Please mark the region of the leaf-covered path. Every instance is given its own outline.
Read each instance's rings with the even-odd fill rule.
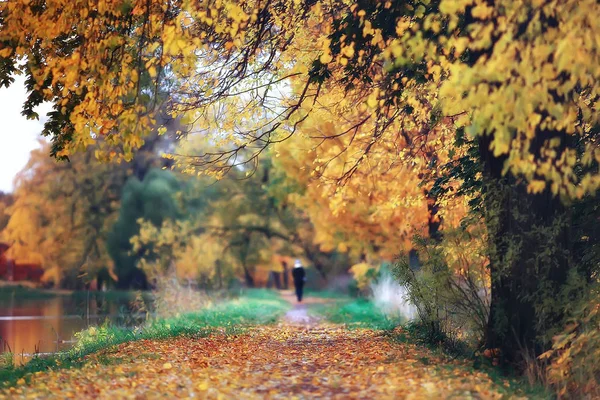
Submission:
[[[340,326],[324,324],[310,318],[296,318],[307,314],[305,306],[297,306],[282,323],[274,326],[263,326],[251,328],[238,335],[215,334],[205,338],[179,338],[130,342],[88,357],[84,367],[39,373],[27,384],[6,390],[3,395],[12,398],[100,398],[108,399],[133,398],[227,398],[248,399],[277,398],[360,398],[364,399],[431,398],[466,398],[489,399],[499,398],[507,392],[495,383],[484,373],[467,369],[458,362],[441,359],[427,350],[412,344],[395,342],[380,332],[360,329],[350,330]]]

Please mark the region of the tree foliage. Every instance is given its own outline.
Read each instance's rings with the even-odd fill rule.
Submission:
[[[0,237],[2,236],[1,233],[4,229],[8,223],[10,217],[8,212],[8,208],[12,204],[14,200],[12,194],[8,193],[0,192]]]
[[[113,227],[107,241],[109,253],[114,261],[115,272],[118,277],[118,286],[125,288],[131,287],[147,288],[147,282],[144,273],[139,269],[137,264],[140,258],[140,250],[133,252],[133,247],[130,241],[139,231],[138,220],[146,220],[154,226],[159,227],[168,219],[178,219],[181,215],[176,200],[176,196],[181,189],[181,184],[171,172],[153,168],[141,181],[135,177],[131,177],[123,187],[118,218]]]
[[[110,265],[110,259],[105,249],[106,235],[116,217],[119,205],[120,189],[125,179],[126,171],[122,166],[99,163],[95,158],[93,149],[74,156],[71,163],[58,162],[47,157],[48,146],[42,145],[40,149],[32,151],[30,159],[24,170],[20,172],[15,181],[14,203],[8,209],[10,218],[3,233],[5,240],[11,243],[10,256],[21,262],[41,263],[45,270],[44,279],[68,287],[78,287],[94,278],[99,270]]]
[[[173,265],[180,277],[196,279],[204,287],[225,287],[231,279],[240,278],[249,286],[266,283],[269,273],[287,274],[284,263],[291,267],[291,257],[303,258],[325,276],[337,267],[334,253],[322,251],[314,245],[313,237],[314,233],[313,226],[300,209],[288,200],[296,186],[271,162],[271,158],[265,157],[256,169],[235,169],[218,182],[207,178],[180,178],[189,183],[189,189],[180,195],[180,204],[187,204],[194,199],[202,199],[202,205],[182,211],[180,220],[166,219],[157,225],[145,219],[138,220],[141,228],[138,234],[132,238],[133,251],[142,255],[149,269],[156,268],[163,272]]]

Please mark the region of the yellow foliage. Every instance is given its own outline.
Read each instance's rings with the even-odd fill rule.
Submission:
[[[70,163],[56,161],[48,157],[49,145],[43,144],[41,148],[32,152],[29,162],[16,178],[16,187],[14,195],[14,203],[8,210],[10,219],[3,233],[4,239],[13,244],[9,251],[9,256],[22,263],[39,263],[45,270],[44,279],[59,284],[65,276],[76,277],[86,273],[92,278],[98,270],[111,264],[110,259],[105,247],[105,234],[117,217],[118,202],[112,186],[119,182],[124,182],[126,170],[118,166],[99,163],[93,157],[92,151],[74,156]]]
[[[352,266],[349,271],[350,271],[354,278],[357,282],[358,287],[362,290],[366,289],[371,281],[372,276],[368,276],[378,270],[378,266],[372,266],[366,262],[362,262]]]

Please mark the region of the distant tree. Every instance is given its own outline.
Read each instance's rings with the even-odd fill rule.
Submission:
[[[44,279],[62,287],[79,288],[94,278],[99,270],[110,266],[111,262],[105,248],[106,234],[116,217],[119,204],[119,194],[128,170],[119,165],[102,164],[95,159],[93,149],[72,157],[71,163],[59,162],[47,157],[48,146],[44,143],[41,148],[33,151],[26,167],[17,175],[14,195],[14,202],[9,211],[10,218],[4,231],[4,238],[13,244],[9,255],[19,261],[40,263],[45,270]]]
[[[41,148],[33,151],[25,168],[17,175],[14,193],[0,201],[0,223],[3,209],[10,217],[2,234],[5,240],[14,243],[9,253],[18,260],[41,263],[46,271],[44,278],[58,286],[70,288],[80,288],[96,277],[100,270],[106,279],[112,268],[113,262],[106,249],[107,237],[118,216],[121,192],[129,176],[133,175],[143,177],[150,168],[163,166],[167,160],[159,158],[158,149],[168,146],[168,136],[153,133],[130,163],[107,163],[97,159],[96,146],[92,146],[84,152],[73,155],[68,162],[51,159],[44,153],[49,151],[49,144],[42,142]],[[7,210],[3,204],[12,198],[14,204]]]
[[[5,193],[0,190],[0,238],[2,238],[2,232],[7,225],[10,218],[10,216],[7,209],[12,205],[14,201],[14,196],[10,193]]]
[[[181,212],[177,203],[177,196],[181,193],[182,185],[175,175],[169,171],[157,169],[151,169],[141,181],[136,177],[130,177],[122,190],[120,207],[118,217],[107,238],[107,244],[109,253],[114,262],[115,273],[118,277],[118,288],[139,288],[146,289],[148,286],[146,277],[142,270],[138,268],[138,263],[141,257],[141,250],[135,253],[132,252],[133,247],[130,239],[139,233],[139,221],[144,220],[158,227],[162,225],[163,221],[170,219],[175,220],[181,217]]]

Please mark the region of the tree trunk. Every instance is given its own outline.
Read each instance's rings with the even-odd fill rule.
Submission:
[[[252,288],[256,285],[255,284],[254,279],[250,273],[250,272],[246,265],[244,263],[243,267],[245,280],[247,287]]]
[[[480,139],[480,152],[484,166],[484,180],[486,184],[484,193],[485,216],[489,237],[491,283],[491,307],[486,336],[486,346],[491,349],[499,349],[503,361],[514,364],[521,364],[525,352],[537,356],[548,347],[553,329],[560,328],[563,318],[559,305],[550,306],[564,289],[569,269],[567,217],[564,204],[547,189],[539,194],[528,193],[526,184],[512,176],[502,176],[504,159],[494,157],[489,148],[489,137]]]
[[[441,220],[438,216],[439,209],[439,205],[436,197],[431,195],[428,191],[425,191],[425,195],[427,200],[428,220],[428,236],[432,239],[437,242],[441,241],[442,235],[439,229],[441,224]]]
[[[220,289],[224,288],[223,287],[223,283],[222,270],[221,261],[219,260],[217,260],[215,264],[217,277],[218,287]]]
[[[287,263],[285,261],[281,264],[283,264],[283,287],[285,290],[289,289],[289,276]]]
[[[279,272],[273,272],[274,276],[274,278],[275,286],[277,290],[281,290],[281,273]]]

